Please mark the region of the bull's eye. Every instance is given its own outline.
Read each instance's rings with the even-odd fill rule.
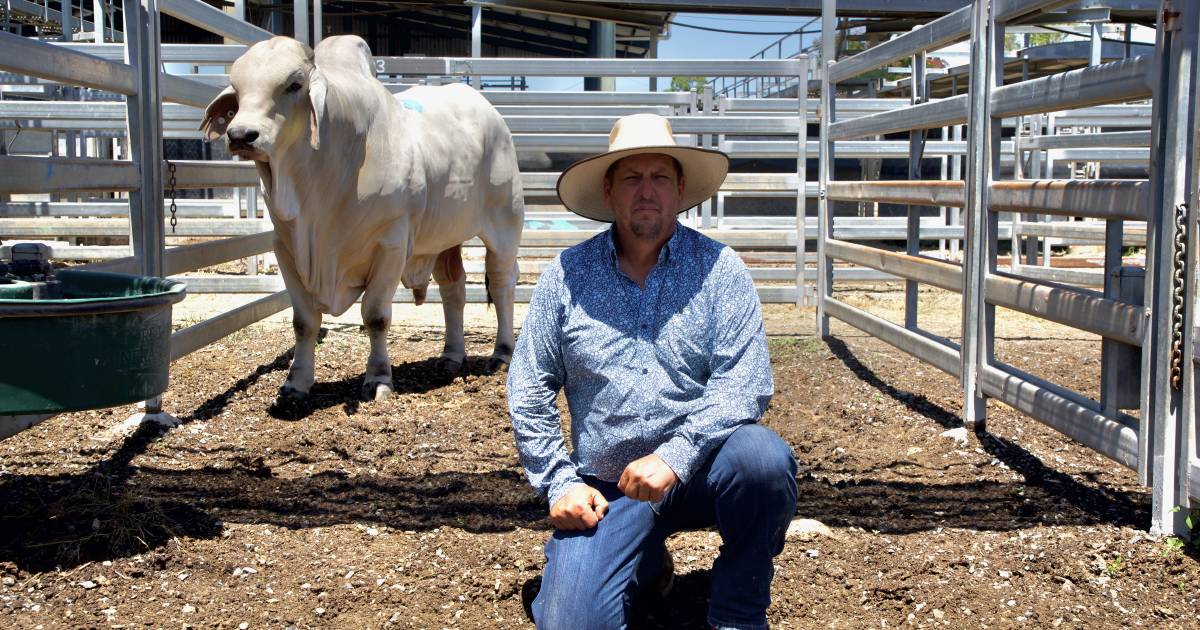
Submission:
[[[287,87],[285,92],[289,94],[294,93],[300,90],[303,85],[299,82],[293,82]]]

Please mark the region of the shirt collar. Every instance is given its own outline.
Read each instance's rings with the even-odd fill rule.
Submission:
[[[676,221],[673,234],[660,251],[657,264],[666,266],[678,253],[682,245],[682,237],[683,225]],[[618,268],[615,245],[615,223],[612,223],[607,231],[607,237],[603,239],[605,244],[605,249],[610,263],[616,268]]]

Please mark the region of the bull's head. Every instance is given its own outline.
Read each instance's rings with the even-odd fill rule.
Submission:
[[[270,162],[272,156],[286,150],[304,138],[307,129],[310,147],[315,151],[320,146],[320,126],[324,113],[326,83],[315,65],[312,49],[299,41],[285,37],[275,37],[255,44],[236,60],[231,69],[229,86],[208,105],[200,128],[211,141],[225,134],[231,153],[260,162]]]

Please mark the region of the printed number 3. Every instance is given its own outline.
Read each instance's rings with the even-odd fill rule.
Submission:
[[[385,59],[374,59],[376,71],[378,73],[385,73]]]

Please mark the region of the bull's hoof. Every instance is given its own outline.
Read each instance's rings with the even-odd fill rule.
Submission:
[[[308,411],[308,393],[300,391],[294,387],[286,384],[280,388],[275,401],[269,410],[270,415],[279,419],[292,421],[301,419]]]
[[[284,384],[280,389],[277,395],[276,402],[280,404],[293,404],[301,402],[307,399],[309,393],[300,390],[290,385]]]
[[[363,384],[360,394],[363,400],[370,401],[380,401],[388,399],[393,394],[393,389],[389,383],[383,382],[371,382]]]
[[[465,361],[443,356],[435,361],[434,367],[438,375],[447,380],[452,379],[461,373]]]
[[[485,369],[488,374],[495,374],[504,370],[506,370],[510,362],[508,359],[501,357],[493,356],[488,361]]]

